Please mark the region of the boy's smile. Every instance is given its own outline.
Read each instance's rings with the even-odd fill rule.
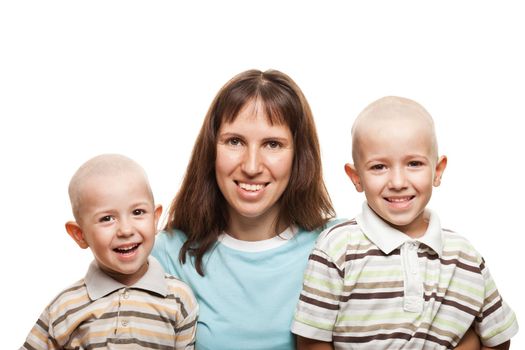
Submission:
[[[415,116],[398,116],[391,118],[378,118],[374,121],[371,117],[359,128],[359,140],[353,145],[357,147],[355,165],[346,164],[345,169],[360,193],[364,191],[369,207],[390,225],[412,237],[418,237],[424,234],[428,224],[424,219],[424,210],[431,197],[432,187],[438,185],[442,174],[446,166],[446,158],[442,157],[438,160],[432,141],[432,129],[425,119]]]

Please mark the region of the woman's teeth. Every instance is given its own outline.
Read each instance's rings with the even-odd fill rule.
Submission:
[[[253,184],[239,183],[239,187],[240,187],[245,190],[250,191],[258,191],[264,188],[264,185],[260,184]]]

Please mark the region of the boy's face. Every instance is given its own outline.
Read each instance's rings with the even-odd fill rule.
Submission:
[[[144,177],[140,174],[130,172],[119,175],[103,176],[95,176],[88,178],[82,186],[79,213],[79,223],[67,222],[66,228],[71,237],[83,248],[90,247],[100,268],[116,280],[127,285],[133,284],[139,280],[148,269],[147,259],[152,249],[158,220],[162,211],[160,205],[155,209],[152,197]]]
[[[432,141],[433,137],[432,130],[426,122],[412,119],[386,120],[372,121],[367,125],[362,127],[357,143],[357,157],[355,165],[347,164],[344,168],[359,192],[364,192],[369,206],[385,221],[395,228],[412,237],[418,237],[424,234],[428,225],[424,218],[424,210],[431,197],[433,186],[438,186],[447,161],[444,156],[438,160]]]

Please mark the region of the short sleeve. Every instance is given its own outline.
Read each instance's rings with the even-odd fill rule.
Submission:
[[[197,322],[199,308],[196,300],[190,288],[188,287],[185,293],[186,297],[182,306],[184,308],[183,317],[180,322],[177,323],[175,331],[176,335],[175,350],[193,350],[195,347],[195,342]]]
[[[306,271],[304,277],[303,285],[292,326],[292,332],[303,337],[324,341],[332,341],[332,333],[338,314],[340,297],[343,289],[344,275],[344,271],[334,263],[334,259],[321,247],[328,243],[321,240],[317,245],[310,255]]]
[[[480,313],[475,320],[475,325],[476,331],[480,336],[482,342],[485,346],[492,347],[500,344],[508,340],[518,332],[518,325],[516,317],[514,313],[501,297],[492,278],[488,268],[482,259],[480,267],[482,276],[484,281],[484,302]]]
[[[49,311],[49,307],[43,311],[38,320],[28,335],[24,344],[19,350],[57,350],[61,348],[54,339],[52,334],[52,330],[50,330]]]

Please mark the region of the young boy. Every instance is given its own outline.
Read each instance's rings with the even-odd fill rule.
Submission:
[[[358,192],[364,192],[367,200],[360,215],[355,219],[337,225],[322,233],[310,257],[303,288],[291,332],[298,335],[298,349],[448,349],[456,346],[469,327],[473,326],[485,347],[507,348],[518,327],[514,313],[502,299],[482,258],[467,240],[455,233],[441,228],[437,215],[425,208],[431,197],[433,186],[439,186],[447,163],[446,156],[438,157],[437,143],[432,119],[425,109],[414,101],[397,97],[385,97],[369,105],[357,118],[352,129],[352,153],[354,164],[345,164],[345,170]]]
[[[161,205],[155,206],[151,189],[144,171],[137,163],[121,155],[100,155],[85,162],[72,177],[69,187],[69,194],[75,221],[65,223],[67,232],[82,249],[90,248],[94,256],[94,260],[84,278],[63,291],[45,309],[21,349],[122,349],[193,349],[198,309],[196,301],[189,287],[177,279],[165,274],[159,263],[149,255],[154,243],[157,223],[162,211]]]

